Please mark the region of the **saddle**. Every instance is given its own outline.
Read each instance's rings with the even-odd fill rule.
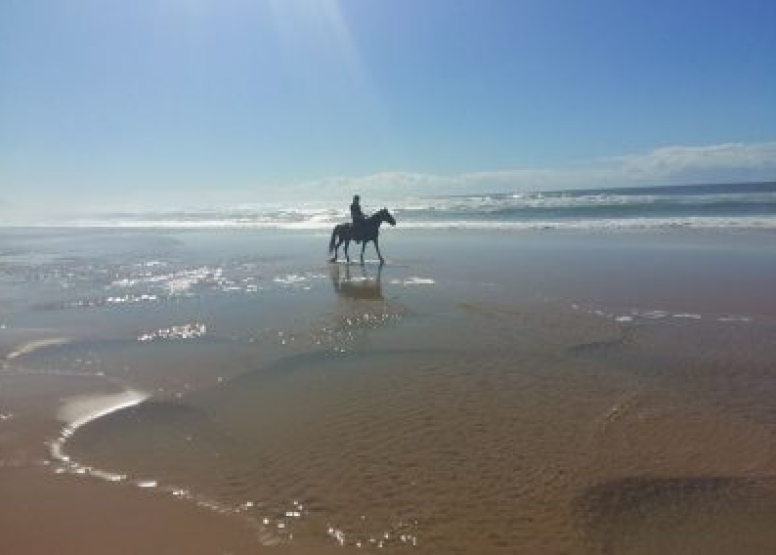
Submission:
[[[351,239],[358,244],[365,239],[363,237],[364,225],[364,221],[352,221],[351,232]]]

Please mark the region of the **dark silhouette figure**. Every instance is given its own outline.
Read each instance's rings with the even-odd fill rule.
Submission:
[[[361,225],[360,236],[360,240],[362,244],[360,258],[361,264],[364,264],[364,251],[368,242],[373,242],[381,264],[385,262],[379,248],[379,242],[378,238],[380,225],[384,222],[388,222],[395,227],[396,221],[387,209],[384,208],[364,220]],[[333,230],[329,246],[329,253],[334,255],[329,262],[336,262],[338,257],[338,250],[343,241],[345,244],[344,249],[346,260],[350,262],[348,250],[350,241],[354,239],[353,234],[353,225],[350,223],[336,225]]]
[[[350,206],[350,210],[352,221],[352,239],[359,243],[361,239],[362,226],[366,218],[360,205],[360,195],[354,195],[352,204]]]
[[[361,276],[351,276],[350,265],[345,266],[344,271],[344,275],[341,273],[339,265],[333,264],[330,268],[330,275],[333,287],[339,297],[361,300],[379,300],[383,299],[381,279],[382,265],[378,266],[376,276],[370,276],[367,272],[366,267],[361,267]]]

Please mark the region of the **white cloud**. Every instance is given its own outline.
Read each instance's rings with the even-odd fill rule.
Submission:
[[[523,168],[444,175],[404,172],[384,172],[361,176],[337,176],[302,183],[292,188],[293,193],[325,198],[350,195],[357,192],[380,199],[405,196],[507,191],[639,186],[769,180],[776,180],[776,141],[757,143],[730,143],[702,146],[670,146],[658,148],[645,153],[595,160],[569,167],[557,168]]]
[[[674,146],[659,148],[646,154],[627,156],[620,159],[624,172],[628,175],[652,178],[663,178],[696,174],[705,175],[716,170],[725,175],[733,171],[747,172],[762,170],[773,172],[776,168],[776,141],[751,144],[741,143],[729,143],[705,146]],[[775,177],[771,172],[770,177]]]

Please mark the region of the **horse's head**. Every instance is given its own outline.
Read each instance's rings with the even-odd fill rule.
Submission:
[[[382,208],[378,213],[381,221],[389,222],[392,226],[396,226],[396,221],[392,214],[386,208]]]

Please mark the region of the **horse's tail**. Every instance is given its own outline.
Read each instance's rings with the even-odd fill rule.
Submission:
[[[337,225],[333,229],[329,245],[329,254],[331,254],[334,250],[339,226]]]

